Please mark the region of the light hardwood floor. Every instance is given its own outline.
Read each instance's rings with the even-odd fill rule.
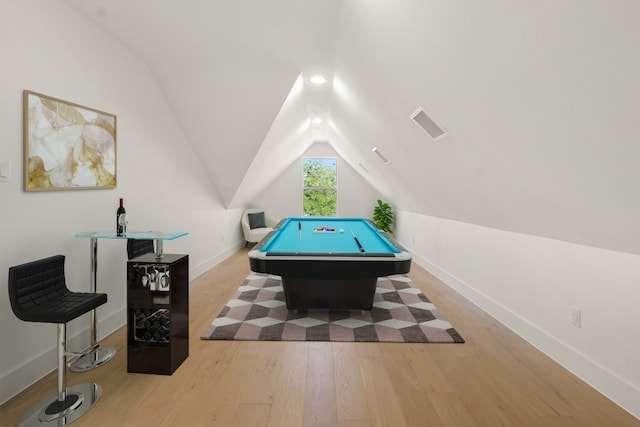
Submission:
[[[640,422],[453,291],[426,271],[414,264],[410,276],[466,340],[466,344],[392,344],[362,343],[202,341],[200,336],[249,273],[247,250],[243,249],[192,282],[190,289],[190,356],[171,377],[126,373],[126,331],[124,327],[102,340],[102,345],[118,348],[117,358],[102,367],[83,374],[68,373],[68,385],[94,380],[103,386],[103,396],[92,410],[72,425],[77,426],[339,426],[343,427],[390,426],[640,426]],[[33,404],[55,390],[56,378],[54,372],[0,407],[0,425],[12,425]]]

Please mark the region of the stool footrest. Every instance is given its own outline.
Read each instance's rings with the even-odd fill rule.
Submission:
[[[110,360],[115,356],[116,352],[115,348],[97,348],[78,358],[74,358],[74,362],[69,365],[72,372],[85,372],[101,366]]]
[[[92,352],[98,348],[100,344],[96,343],[94,344],[89,346],[79,352],[75,352],[67,351],[65,353],[66,356],[74,356],[72,357],[67,359],[67,366],[71,366],[76,360]]]

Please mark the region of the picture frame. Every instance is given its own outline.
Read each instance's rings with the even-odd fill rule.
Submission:
[[[77,104],[27,90],[23,90],[23,119],[24,161],[23,166],[24,190],[28,192],[36,191],[99,189],[111,189],[117,186],[117,119],[115,115]]]

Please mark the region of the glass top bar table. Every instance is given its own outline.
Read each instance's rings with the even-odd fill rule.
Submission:
[[[86,238],[90,239],[90,276],[91,292],[97,293],[97,261],[98,239],[106,239],[125,240],[129,239],[142,240],[154,240],[155,255],[157,259],[163,258],[163,241],[168,240],[173,240],[187,235],[187,232],[158,232],[150,231],[138,232],[134,231],[119,235],[114,231],[89,231],[77,233],[74,237],[81,238]],[[85,352],[70,365],[70,370],[74,372],[84,372],[98,367],[110,360],[115,356],[116,352],[115,348],[100,348],[97,342],[97,317],[95,309],[90,312],[91,317],[90,322],[90,345]]]

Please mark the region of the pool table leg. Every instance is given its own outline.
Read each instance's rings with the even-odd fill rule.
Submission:
[[[341,279],[319,279],[288,277],[283,276],[282,280],[287,309],[292,310],[318,308],[371,310],[376,288],[377,278]]]

